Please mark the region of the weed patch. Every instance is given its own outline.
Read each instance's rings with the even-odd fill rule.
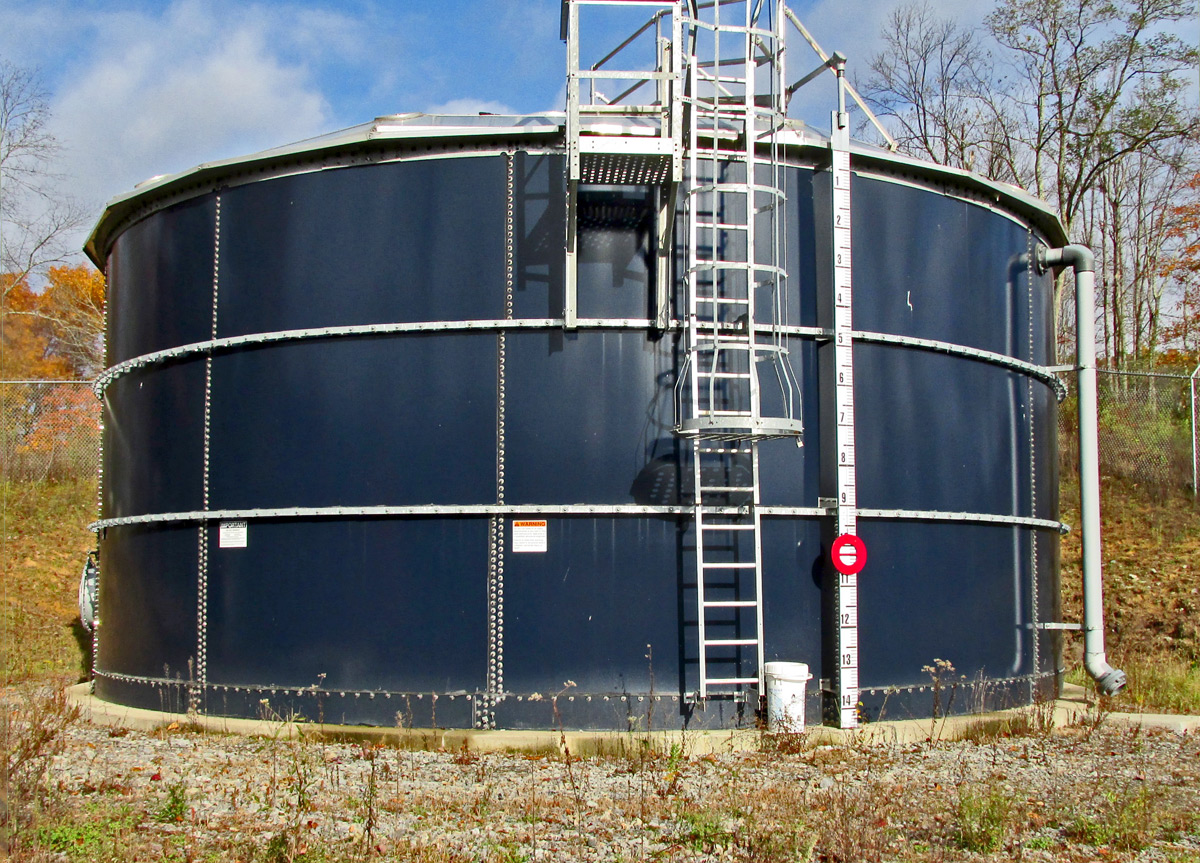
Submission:
[[[1093,846],[1107,846],[1124,851],[1139,851],[1147,847],[1157,836],[1159,820],[1151,793],[1145,788],[1132,791],[1112,790],[1106,791],[1093,799],[1090,809],[1077,815],[1070,821],[1065,833],[1072,839]]]
[[[170,783],[167,789],[167,798],[156,813],[156,820],[163,823],[171,823],[183,821],[187,814],[188,808],[186,793],[186,785],[182,782]]]
[[[983,787],[965,784],[958,788],[958,797],[955,809],[956,842],[962,849],[979,853],[990,853],[1000,849],[1011,829],[1014,808],[1011,796],[1002,787],[992,784]]]

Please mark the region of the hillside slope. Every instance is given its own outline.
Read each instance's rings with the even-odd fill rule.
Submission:
[[[83,648],[91,639],[78,624],[77,593],[80,575],[88,551],[94,547],[95,537],[86,527],[96,516],[96,480],[65,480],[36,482],[4,482],[0,490],[3,507],[3,540],[0,544],[0,683],[70,677],[82,679],[86,672]]]
[[[1102,481],[1102,529],[1107,645],[1111,661],[1130,675],[1130,691],[1120,699],[1148,709],[1200,710],[1200,578],[1200,507],[1185,493],[1147,489],[1106,477]],[[1076,528],[1064,538],[1062,550],[1062,583],[1065,620],[1078,622],[1082,617],[1078,487],[1063,484],[1061,519]],[[1078,665],[1082,652],[1082,638],[1072,634],[1066,652],[1067,666]]]

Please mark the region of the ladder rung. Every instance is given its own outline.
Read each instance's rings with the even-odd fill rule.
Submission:
[[[716,223],[696,222],[696,227],[702,229],[737,230],[749,230],[749,225],[725,223]]]
[[[751,417],[752,413],[748,411],[722,410],[707,410],[698,412],[703,416],[722,416],[745,417]]]
[[[698,175],[696,179],[696,186],[688,189],[687,194],[694,197],[699,194],[701,189],[705,189],[711,186],[711,177],[706,177],[703,173],[699,173],[699,169],[708,167],[710,163],[722,164],[726,162],[739,162],[746,163],[749,157],[743,152],[720,149],[715,150],[701,146],[694,148],[698,165]],[[702,133],[707,132],[711,133],[711,128],[698,130]]]
[[[696,375],[703,377],[726,379],[746,379],[750,378],[750,373],[716,372],[709,372],[697,370]]]
[[[757,346],[749,341],[747,334],[732,324],[707,320],[697,320],[696,325],[704,330],[697,335],[705,337],[703,343],[698,342],[693,348],[699,352],[706,353],[715,349],[730,352],[740,351],[749,353],[754,350]]]
[[[701,564],[702,568],[707,569],[721,569],[725,570],[736,569],[756,569],[758,564],[753,561],[748,563],[705,563]]]
[[[736,678],[704,678],[705,686],[714,685],[758,684],[759,678],[748,678],[738,677]]]
[[[739,194],[749,196],[753,190],[750,184],[726,181],[720,182],[707,182],[702,185],[696,185],[690,190],[692,195],[716,192],[722,194]],[[723,155],[718,158],[724,158]]]
[[[758,603],[753,600],[738,600],[734,601],[704,601],[704,608],[742,608],[757,607]]]
[[[700,296],[696,297],[697,302],[701,302],[728,305],[748,305],[750,299],[740,298],[710,297]]]
[[[700,491],[705,492],[750,492],[754,491],[754,487],[724,486],[708,486],[700,485]]]
[[[758,645],[758,639],[707,639],[703,642],[706,647],[711,646],[743,646]]]
[[[747,105],[744,98],[740,101],[720,101],[716,103],[712,101],[701,98],[692,103],[700,107],[697,113],[697,120],[717,118],[744,119]],[[710,127],[700,131],[712,131]]]
[[[702,530],[722,531],[750,531],[755,529],[755,525],[743,524],[716,524],[704,523],[700,526]]]
[[[706,454],[751,454],[753,450],[746,448],[710,447],[702,447],[699,452]]]

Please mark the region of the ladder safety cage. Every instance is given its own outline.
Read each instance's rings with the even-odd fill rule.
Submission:
[[[763,578],[759,444],[767,439],[790,438],[802,443],[803,424],[798,385],[781,327],[787,326],[787,293],[784,162],[777,133],[784,127],[783,3],[772,0],[721,0],[690,5],[684,23],[688,45],[683,102],[687,116],[686,253],[686,354],[676,386],[676,433],[692,440],[698,647],[698,702],[717,697],[744,700],[752,690],[758,707],[764,697]],[[777,415],[763,414],[764,388],[775,388]]]
[[[675,432],[691,444],[696,570],[697,686],[688,698],[701,705],[713,696],[760,704],[765,697],[759,444],[774,439],[804,440],[800,390],[788,349],[784,158],[778,133],[785,127],[784,28],[787,14],[782,0],[564,0],[562,34],[567,43],[567,278],[564,326],[576,325],[577,201],[580,183],[657,185],[658,189],[658,266],[655,288],[656,325],[669,327],[675,205],[681,193],[686,229],[682,231],[686,312],[683,361],[675,385]],[[586,69],[580,61],[580,10],[584,5],[652,9],[647,23]],[[656,40],[654,71],[619,69],[620,58],[651,31]],[[653,90],[650,104],[632,104],[633,97]],[[620,84],[619,92],[608,96],[603,84]]]

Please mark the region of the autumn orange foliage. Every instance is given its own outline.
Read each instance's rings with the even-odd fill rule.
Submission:
[[[0,472],[6,478],[34,479],[80,475],[92,472],[99,424],[99,403],[87,385],[76,382],[94,376],[102,364],[102,335],[105,288],[103,276],[87,265],[50,268],[45,288],[36,291],[27,280],[0,274],[0,381],[7,381],[0,388]],[[43,383],[11,383],[17,381],[75,381],[58,385]]]
[[[25,280],[13,284],[9,275],[0,276],[4,289],[3,304],[0,308],[0,380],[65,379],[73,376],[70,364],[66,359],[51,353],[44,331],[44,324],[37,315],[42,297],[33,291]]]

